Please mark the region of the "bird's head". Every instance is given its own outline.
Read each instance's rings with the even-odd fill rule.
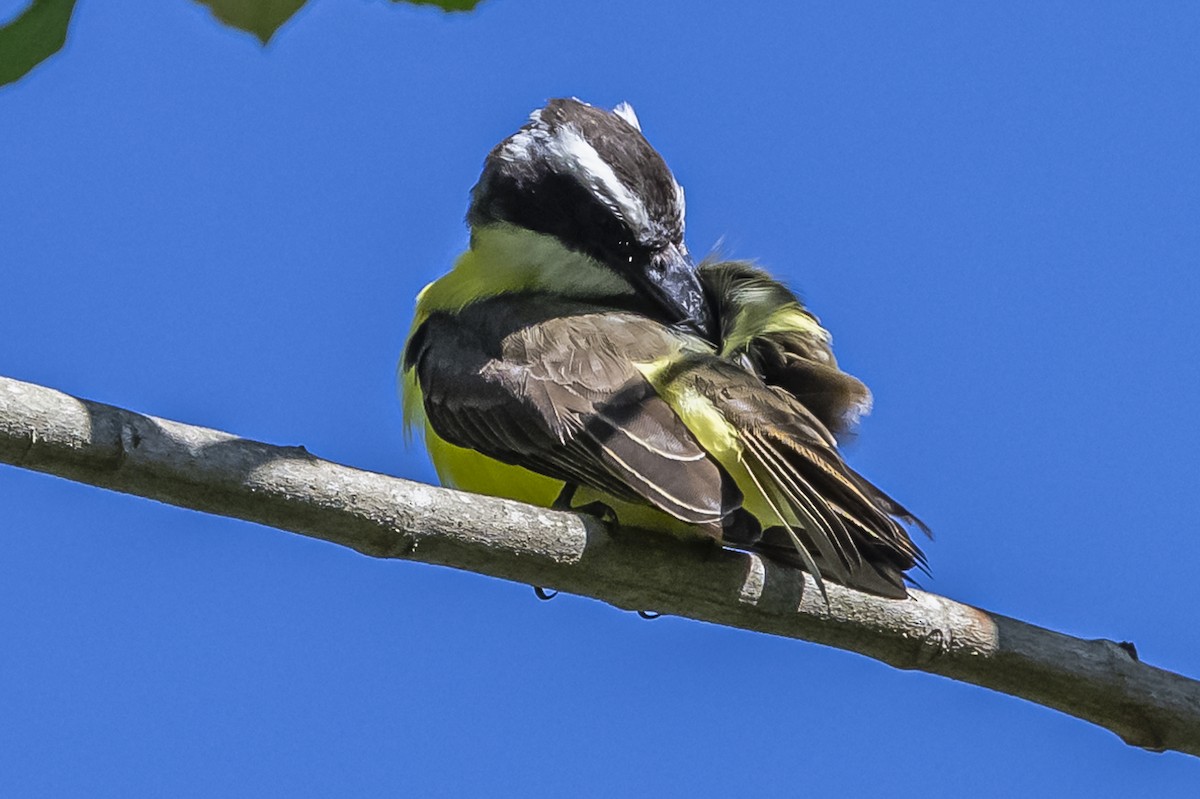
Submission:
[[[662,311],[665,320],[707,334],[711,328],[711,313],[693,263],[684,244],[684,193],[661,157],[646,141],[632,108],[625,103],[610,112],[573,99],[555,99],[533,113],[524,127],[492,149],[473,193],[468,218],[473,234],[504,226],[551,238],[565,249],[585,256],[618,276]]]

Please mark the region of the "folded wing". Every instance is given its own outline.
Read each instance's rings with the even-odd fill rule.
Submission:
[[[474,304],[456,314],[433,314],[413,338],[406,356],[406,366],[417,369],[428,421],[440,436],[459,446],[575,484],[587,486],[624,500],[646,503],[719,539],[723,525],[741,504],[736,486],[702,447],[681,418],[657,394],[635,366],[636,361],[674,358],[686,342],[667,327],[635,314],[608,309],[562,308],[550,298],[506,296]]]
[[[405,357],[406,368],[416,368],[429,423],[444,439],[501,461],[627,500],[648,504],[733,546],[756,550],[810,570],[823,590],[822,576],[886,596],[905,597],[904,572],[925,561],[901,522],[918,523],[904,508],[848,467],[838,453],[828,425],[790,390],[769,383],[738,359],[719,355],[709,344],[633,312],[562,304],[547,298],[508,295],[476,303],[455,314],[432,314],[412,339]]]

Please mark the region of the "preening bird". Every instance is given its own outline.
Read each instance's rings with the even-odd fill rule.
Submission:
[[[835,436],[851,428],[871,404],[867,387],[837,367],[826,331],[785,286],[749,263],[730,261],[694,264],[684,243],[684,193],[659,154],[645,139],[633,110],[624,103],[611,112],[571,99],[557,99],[534,112],[523,127],[491,150],[467,212],[471,243],[451,271],[422,290],[401,365],[406,425],[423,426],[426,444],[441,481],[456,488],[553,507],[597,507],[610,510],[621,524],[710,539],[722,545],[754,551],[808,570],[824,593],[823,578],[889,597],[906,597],[904,572],[925,562],[905,525],[924,527],[912,514],[850,468],[839,454]]]

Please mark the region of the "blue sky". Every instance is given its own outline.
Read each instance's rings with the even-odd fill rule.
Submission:
[[[206,425],[390,474],[433,480],[423,453],[405,449],[392,376],[417,290],[446,269],[467,239],[461,217],[485,153],[549,96],[573,95],[606,106],[627,99],[687,190],[690,249],[757,258],[798,287],[834,334],[842,365],[873,387],[877,407],[847,455],[853,464],[928,520],[938,537],[928,548],[935,592],[1077,635],[1135,641],[1147,662],[1198,677],[1199,538],[1192,510],[1200,467],[1196,354],[1200,339],[1200,6],[1184,3],[853,4],[487,1],[473,14],[314,0],[263,51],[252,37],[219,26],[195,3],[80,0],[65,51],[0,95],[0,373],[159,416]],[[0,466],[0,788],[10,796],[680,795],[1103,796],[1192,796],[1200,771],[1194,759],[1128,749],[1108,732],[1023,701],[808,644],[666,618],[651,622],[581,598],[537,602],[530,588],[425,565],[375,561],[330,545]],[[0,0],[1,19],[25,4]]]

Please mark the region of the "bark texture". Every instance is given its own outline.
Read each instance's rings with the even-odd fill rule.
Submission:
[[[916,590],[908,600],[887,600],[830,584],[828,607],[808,575],[742,552],[701,550],[666,537],[608,531],[593,518],[425,485],[325,461],[298,447],[271,446],[210,429],[169,421],[73,397],[51,389],[0,377],[0,462],[201,511],[238,518],[329,541],[375,557],[398,558],[452,567],[595,598],[624,609],[648,610],[829,645],[873,657],[898,668],[922,670],[1018,696],[1105,727],[1130,744],[1155,751],[1176,750],[1200,757],[1200,682],[1140,662],[1131,644],[1076,638]]]

